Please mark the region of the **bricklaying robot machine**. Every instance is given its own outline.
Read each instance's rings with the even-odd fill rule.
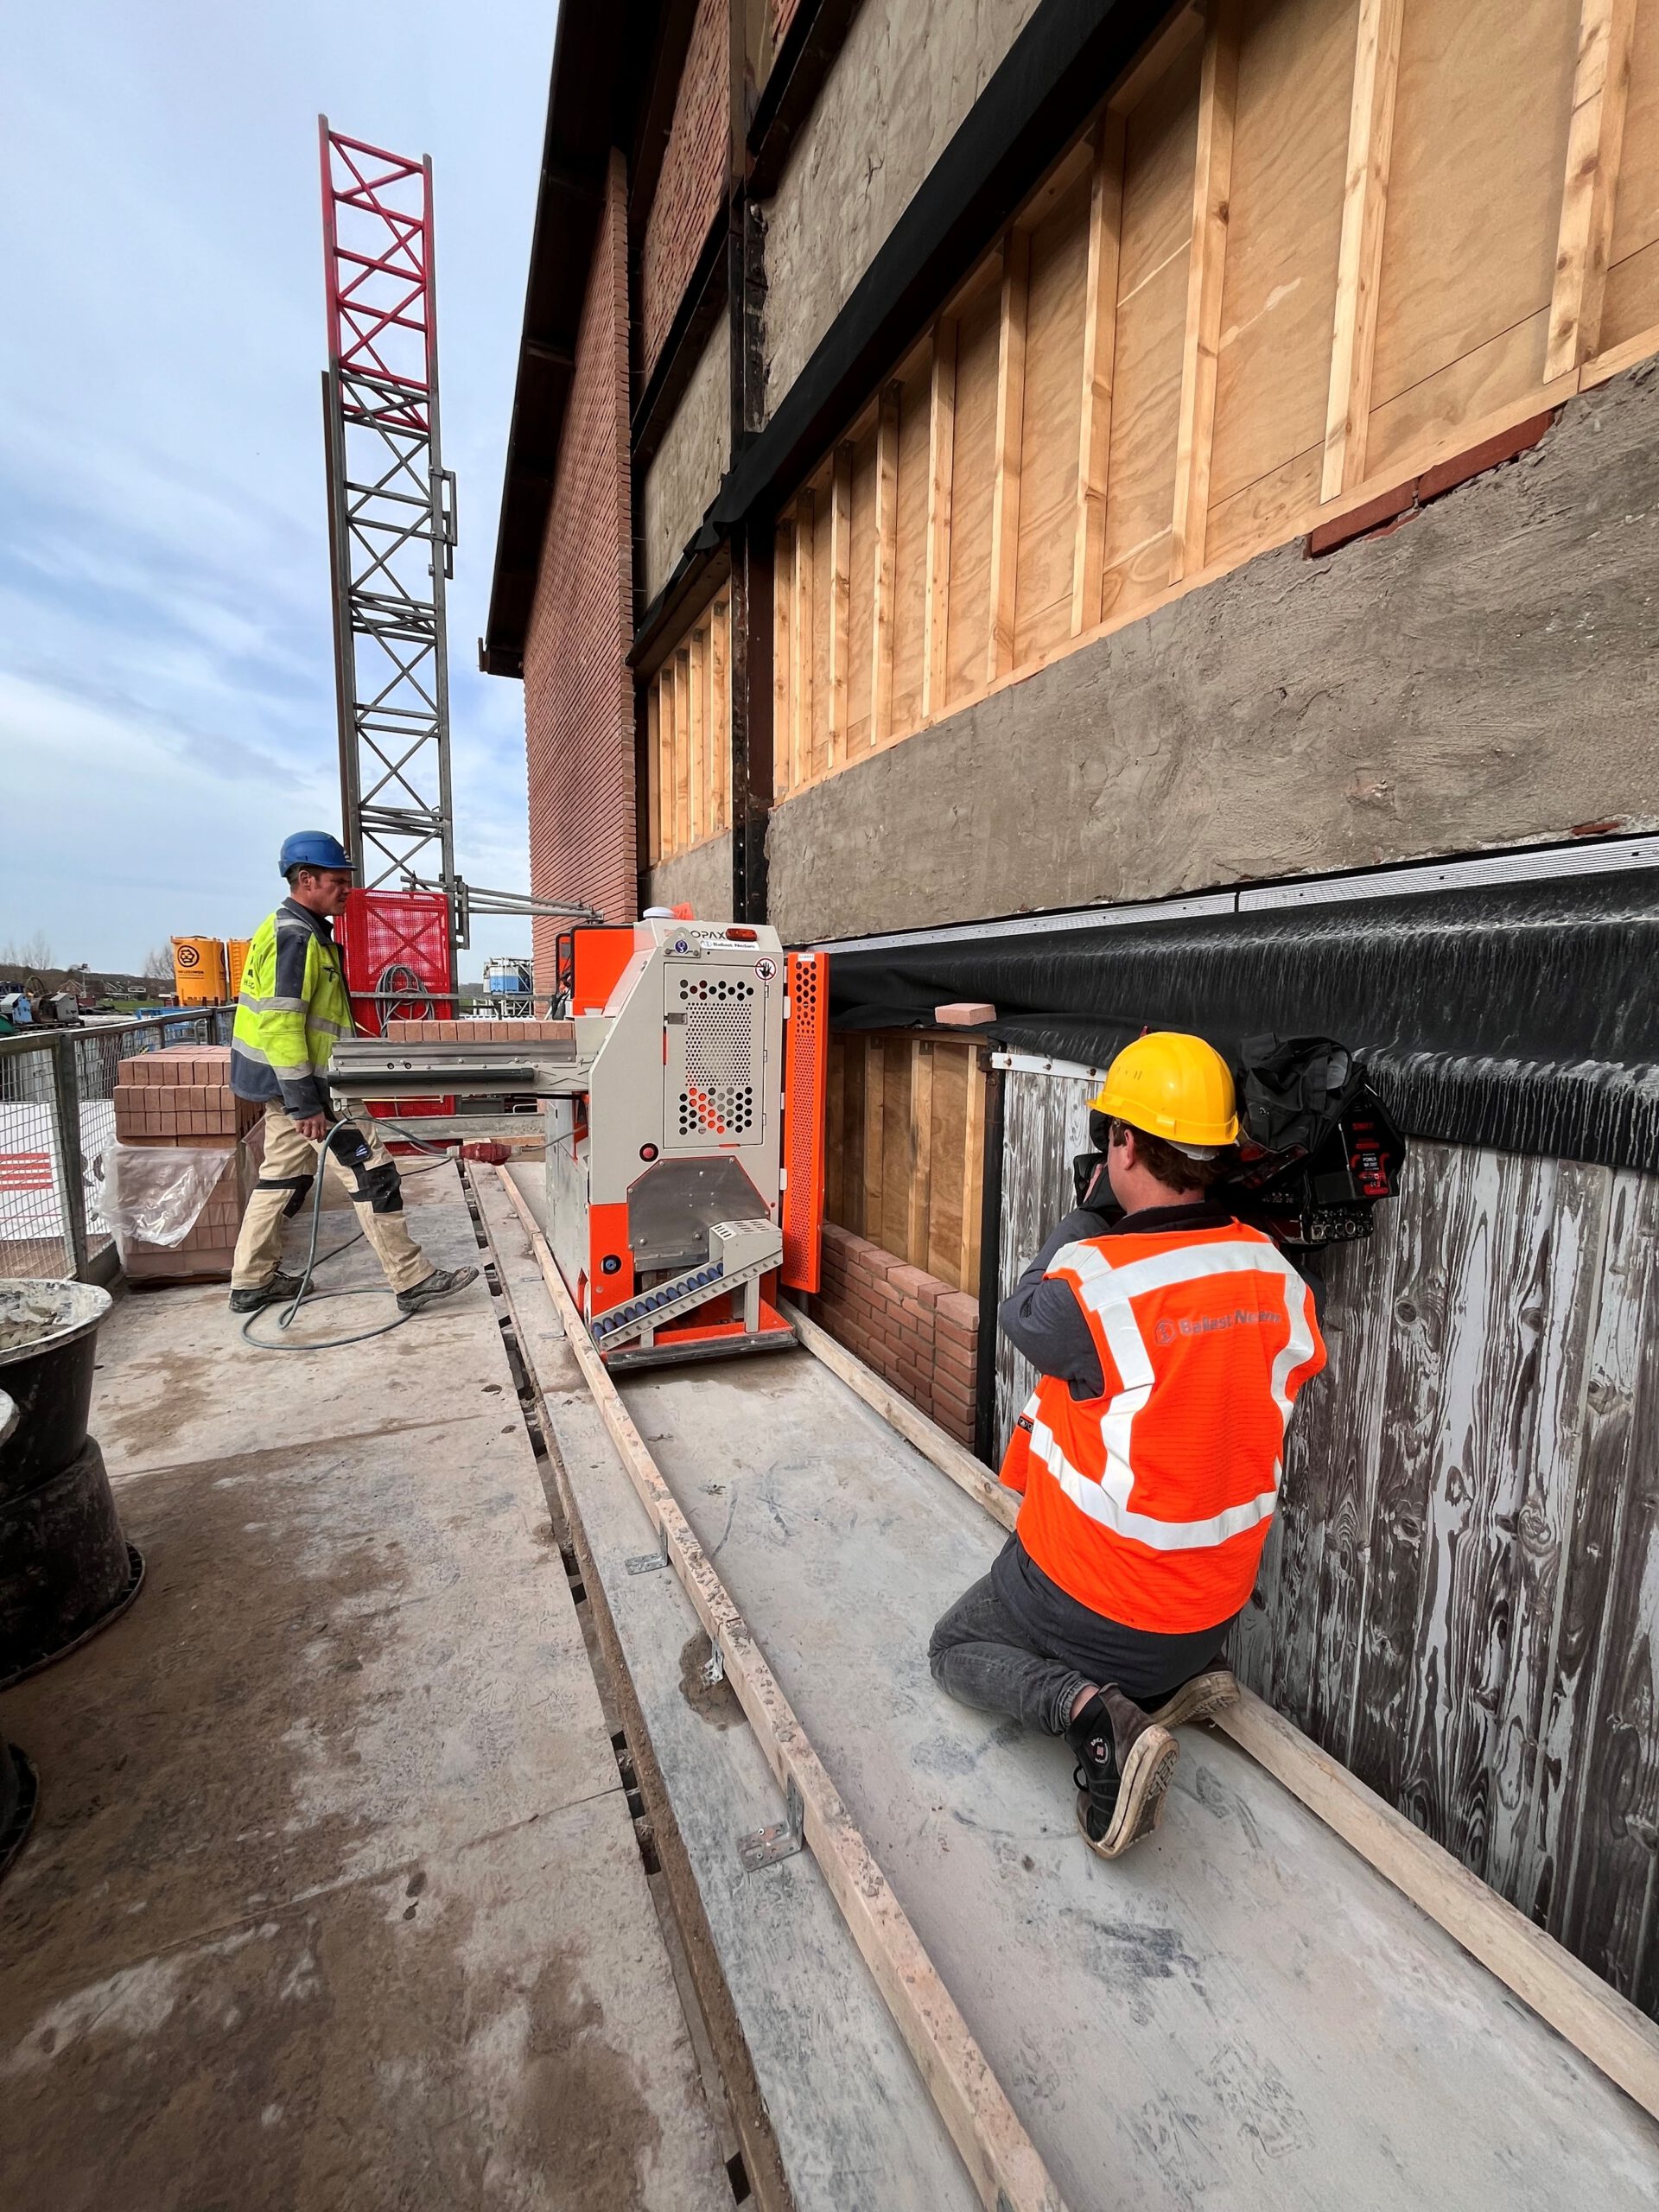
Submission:
[[[352,1102],[407,1099],[439,1091],[459,1097],[535,1095],[545,1100],[547,1237],[554,1256],[605,1360],[614,1367],[730,1354],[791,1342],[793,1332],[776,1306],[779,1288],[817,1290],[823,1188],[823,1116],[828,1020],[827,956],[786,954],[772,928],[652,917],[626,927],[576,928],[560,939],[561,990],[569,1018],[527,1025],[524,1045],[409,1037],[343,1039],[330,1063],[332,1089]]]

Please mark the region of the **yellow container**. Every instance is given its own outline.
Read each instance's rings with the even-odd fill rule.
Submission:
[[[226,997],[226,973],[225,947],[220,940],[201,937],[175,937],[171,940],[177,996],[181,1005],[223,1003]]]
[[[227,940],[226,945],[228,969],[228,996],[232,1000],[239,997],[243,974],[251,940],[247,939]]]

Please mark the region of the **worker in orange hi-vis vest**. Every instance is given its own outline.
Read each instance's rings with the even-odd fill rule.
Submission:
[[[1001,1327],[1040,1372],[1005,1455],[1001,1479],[1024,1497],[1014,1532],[992,1568],[936,1625],[929,1655],[935,1680],[957,1699],[1065,1737],[1077,1759],[1077,1819],[1088,1847],[1109,1859],[1158,1825],[1178,1753],[1171,1728],[1234,1701],[1238,1689],[1223,1654],[1227,1631],[1250,1596],[1278,1492],[1287,1425],[1297,1392],[1325,1363],[1311,1289],[1267,1235],[1241,1223],[1211,1195],[1238,1134],[1233,1079],[1222,1057],[1198,1038],[1164,1032],[1142,1037],[1116,1057],[1090,1112],[1091,1136],[1105,1157],[1079,1207],[1059,1224],[1000,1310]]]

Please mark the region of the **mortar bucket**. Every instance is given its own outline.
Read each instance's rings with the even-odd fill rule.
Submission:
[[[0,1387],[15,1402],[18,1419],[9,1439],[0,1439],[0,1503],[29,1489],[75,1459],[86,1440],[98,1328],[111,1306],[109,1293],[90,1284],[36,1279],[0,1280]]]

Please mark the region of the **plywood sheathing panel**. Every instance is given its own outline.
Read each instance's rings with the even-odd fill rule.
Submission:
[[[1128,614],[1167,584],[1192,221],[1201,53],[1190,47],[1127,120],[1111,436],[1108,474],[1103,618]]]
[[[1030,232],[1018,565],[1013,664],[1019,664],[1070,635],[1080,422],[1083,401],[1084,315],[1089,241],[1090,176],[1085,173]]]
[[[988,284],[968,305],[957,321],[949,550],[949,601],[946,619],[945,702],[967,696],[983,688],[989,620],[990,535],[995,470],[995,442],[1001,300],[1000,287]]]
[[[1622,144],[1615,190],[1609,268],[1604,293],[1600,334],[1601,347],[1617,346],[1659,323],[1659,0],[1637,0]]]
[[[1408,451],[1422,422],[1452,423],[1485,412],[1541,382],[1578,45],[1578,12],[1561,0],[1420,0],[1404,10],[1371,393],[1368,474]]]
[[[1220,553],[1230,532],[1241,539],[1242,495],[1320,447],[1324,434],[1354,56],[1357,0],[1250,0],[1243,24],[1211,474],[1211,558]]]

